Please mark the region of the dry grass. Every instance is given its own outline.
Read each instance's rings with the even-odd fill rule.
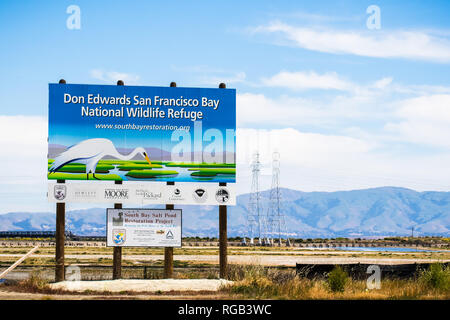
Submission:
[[[45,291],[49,288],[48,287],[49,282],[43,277],[42,272],[41,270],[34,270],[34,271],[30,273],[29,277],[25,280],[20,282],[18,288],[19,286],[22,290],[22,291],[34,293]]]
[[[327,278],[321,279],[309,279],[296,275],[294,271],[286,271],[270,269],[265,269],[261,267],[253,266],[249,268],[245,266],[234,266],[230,271],[230,275],[231,279],[236,281],[233,285],[225,287],[221,290],[238,298],[249,299],[327,299],[392,299],[396,300],[407,299],[450,299],[450,290],[430,286],[422,274],[418,279],[405,280],[393,279],[386,279],[381,282],[381,289],[376,289],[368,290],[366,286],[366,281],[348,279],[343,287],[342,291],[333,292]]]

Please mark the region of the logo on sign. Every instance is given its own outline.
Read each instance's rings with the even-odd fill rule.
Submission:
[[[143,189],[139,189],[137,190],[136,191],[136,195],[141,197],[144,199],[153,200],[157,200],[162,198],[162,192],[157,193]]]
[[[119,200],[122,199],[129,199],[129,190],[127,189],[105,189],[105,191],[104,195],[105,199]]]
[[[96,191],[77,190],[76,190],[74,193],[74,197],[76,198],[89,199],[94,199],[96,196]]]
[[[169,230],[166,235],[166,239],[173,239],[174,237],[172,231]]]
[[[199,203],[204,203],[207,199],[207,191],[205,189],[199,188],[194,191],[193,196],[194,200]]]
[[[66,186],[62,185],[55,185],[54,188],[54,195],[55,199],[56,199],[60,201],[64,200],[66,197],[66,195],[67,191]]]
[[[224,203],[228,202],[229,198],[229,193],[227,189],[223,188],[219,189],[218,189],[215,195],[216,199],[219,203]]]
[[[113,222],[113,226],[123,226],[123,212],[118,212],[118,213],[117,217],[112,217]]]
[[[113,232],[113,241],[115,245],[122,245],[125,243],[126,239],[126,230],[124,229],[114,229]]]
[[[170,197],[169,195],[169,200],[180,201],[184,200],[184,198],[182,192],[180,188],[174,188],[171,192]]]

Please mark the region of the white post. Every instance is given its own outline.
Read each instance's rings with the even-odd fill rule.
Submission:
[[[27,258],[35,252],[39,247],[40,246],[37,246],[32,249],[25,255],[22,257],[11,266],[3,272],[0,275],[0,279],[4,279],[2,278],[8,274],[8,273],[14,269],[20,264]]]

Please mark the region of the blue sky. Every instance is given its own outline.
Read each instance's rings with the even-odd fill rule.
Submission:
[[[5,169],[0,195],[9,203],[1,210],[8,212],[46,206],[40,187],[45,185],[46,127],[49,83],[64,78],[70,83],[113,84],[120,78],[130,85],[166,85],[175,80],[179,86],[216,87],[220,81],[237,90],[239,193],[250,190],[249,164],[254,151],[259,150],[264,165],[262,187],[270,188],[270,160],[273,151],[280,151],[282,182],[284,186],[305,191],[324,190],[328,191],[392,185],[422,190],[450,190],[450,173],[447,164],[450,159],[450,41],[449,1],[353,1],[231,1],[223,2],[201,1],[48,1],[1,1],[0,6],[0,27],[2,31],[0,94],[1,149],[6,150],[1,163]],[[67,7],[74,4],[81,8],[81,30],[70,30],[66,27]],[[381,13],[381,29],[368,29],[366,8],[377,4]],[[16,204],[23,193],[29,197],[29,203]]]

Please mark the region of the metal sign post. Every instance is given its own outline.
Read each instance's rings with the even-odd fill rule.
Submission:
[[[56,203],[56,221],[55,244],[55,281],[60,282],[65,280],[64,248],[65,242],[65,203]],[[66,81],[64,79],[60,79],[58,84],[66,84]],[[57,180],[57,184],[64,184],[66,180]]]
[[[220,270],[219,274],[220,278],[227,278],[227,205],[219,205],[219,258]],[[226,84],[222,83],[218,87],[222,89],[226,88]],[[219,186],[226,186],[226,183],[219,183]]]
[[[173,278],[173,247],[165,247],[164,250],[164,278]],[[166,207],[167,210],[172,210],[174,209],[174,205],[172,204],[167,204]],[[175,184],[172,182],[167,182],[167,184]]]
[[[220,268],[220,278],[226,278],[227,274],[227,205],[219,205],[219,236]],[[226,185],[225,183],[220,185]]]
[[[122,247],[114,247],[113,252],[113,280],[120,279],[122,278]],[[122,204],[120,203],[115,203],[114,206],[115,209],[122,209]],[[117,80],[117,85],[124,85],[124,81],[120,80],[118,82]],[[122,181],[115,181],[115,184],[122,184]]]
[[[55,269],[55,282],[65,281],[64,247],[65,243],[65,203],[56,203],[56,222],[55,245],[55,264],[56,262]],[[62,184],[66,181],[62,180],[58,180],[57,182]]]
[[[122,277],[122,247],[114,247],[113,252],[113,279],[121,279]],[[122,204],[120,203],[115,203],[114,206],[115,209],[122,209]],[[123,182],[119,181],[116,181],[116,184],[120,184]]]
[[[164,278],[173,278],[173,247],[165,247],[164,250]],[[169,210],[175,209],[173,204],[166,204],[166,209]],[[169,87],[177,87],[176,82],[171,82]],[[176,183],[172,182],[167,182],[167,185],[173,185]]]

